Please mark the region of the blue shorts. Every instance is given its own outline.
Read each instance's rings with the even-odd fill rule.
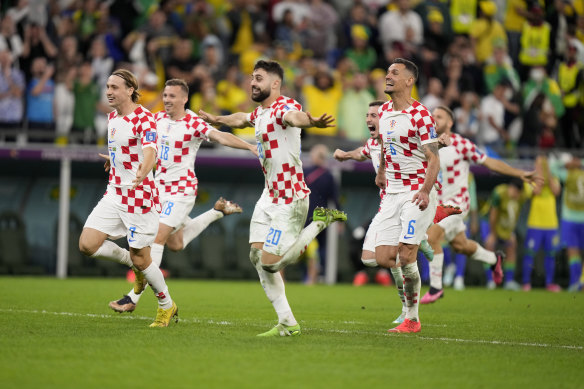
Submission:
[[[579,248],[580,250],[584,250],[584,223],[573,222],[562,220],[561,223],[561,243],[563,247],[570,248]]]
[[[525,239],[525,245],[526,249],[530,250],[535,253],[536,252],[543,248],[544,251],[549,253],[554,252],[558,249],[559,241],[558,230],[541,229],[533,228],[528,228]]]

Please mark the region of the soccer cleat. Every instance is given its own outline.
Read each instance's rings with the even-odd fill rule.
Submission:
[[[461,214],[462,210],[458,207],[456,207],[448,205],[438,205],[436,211],[435,217],[433,221],[434,225],[438,223],[445,218],[452,215],[457,214]]]
[[[419,248],[422,253],[429,262],[431,262],[432,261],[434,256],[434,252],[431,246],[425,238],[424,240],[422,240],[419,246]]]
[[[343,221],[343,222],[347,220],[347,216],[345,212],[339,210],[320,207],[316,207],[313,213],[313,221],[320,221],[324,222],[327,226],[336,221]]]
[[[132,312],[136,309],[136,304],[132,302],[131,298],[128,295],[124,295],[122,298],[116,301],[112,301],[109,303],[109,307],[113,310],[119,313],[128,312]]]
[[[500,285],[502,283],[503,279],[503,270],[502,263],[505,258],[505,254],[501,251],[495,251],[496,259],[497,259],[495,264],[491,266],[492,274],[492,278],[496,285]]]
[[[375,282],[381,285],[385,286],[389,286],[392,284],[391,277],[386,269],[382,269],[378,270],[375,276]]]
[[[225,215],[230,215],[236,213],[242,213],[242,208],[237,204],[225,199],[221,196],[216,202],[214,206],[214,209],[221,212]]]
[[[392,333],[416,333],[421,331],[421,324],[419,321],[415,321],[408,319],[404,319],[404,321],[399,325],[393,328],[388,330],[387,332]]]
[[[280,323],[268,331],[257,335],[259,337],[272,337],[283,336],[281,337],[288,336],[299,336],[301,333],[300,325],[298,324],[291,326],[286,326]]]
[[[496,285],[494,281],[493,280],[489,280],[486,285],[486,287],[488,290],[492,290],[496,289]]]
[[[558,284],[555,284],[551,283],[553,284],[549,284],[546,286],[546,290],[550,292],[556,293],[561,292],[562,289],[561,288]]]
[[[177,323],[179,319],[178,316],[178,307],[173,300],[171,308],[165,309],[160,307],[158,308],[156,317],[154,322],[150,324],[150,327],[167,327],[172,319],[175,318],[175,323]]]
[[[443,282],[444,286],[450,287],[453,283],[456,272],[456,268],[455,264],[451,263],[444,268]]]
[[[369,279],[369,278],[366,272],[365,271],[361,271],[357,273],[356,273],[353,280],[353,285],[356,286],[361,286],[367,283]]]
[[[444,293],[443,289],[442,289],[437,292],[433,294],[430,293],[430,291],[426,292],[426,293],[422,298],[420,301],[421,304],[429,304],[434,302],[443,297]]]
[[[521,287],[518,282],[514,281],[515,280],[506,281],[503,287],[505,290],[512,291],[517,291],[521,290]]]
[[[391,323],[396,324],[400,324],[404,322],[406,314],[406,312],[405,312],[401,311],[403,312]]]
[[[453,283],[453,289],[457,291],[461,291],[465,289],[464,280],[464,278],[460,276],[456,276]]]
[[[521,290],[525,292],[530,292],[532,288],[530,283],[527,283],[522,285]]]
[[[567,290],[569,292],[577,292],[581,290],[582,289],[582,285],[578,282],[577,282],[570,285],[569,286]]]
[[[134,284],[134,293],[138,295],[142,293],[147,285],[147,281],[141,271],[133,267],[132,269],[135,275]]]

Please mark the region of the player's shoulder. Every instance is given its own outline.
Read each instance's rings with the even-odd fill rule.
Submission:
[[[272,107],[274,109],[278,109],[286,111],[291,110],[302,110],[302,107],[300,103],[294,99],[286,96],[280,95],[273,104]]]
[[[378,110],[378,112],[389,112],[393,111],[393,104],[392,100],[389,100],[381,105]]]
[[[380,144],[378,138],[369,138],[366,143],[365,145],[371,149],[379,148],[380,146]]]
[[[409,108],[408,111],[411,115],[416,116],[416,115],[425,116],[431,116],[430,112],[427,107],[423,105],[423,104],[416,100],[414,100],[412,104]]]
[[[118,115],[117,111],[115,110],[111,111],[108,115],[108,120],[111,120],[117,117]]]

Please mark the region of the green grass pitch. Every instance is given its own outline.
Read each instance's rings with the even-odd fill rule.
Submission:
[[[387,334],[391,321],[399,314],[400,306],[395,289],[371,285],[358,288],[348,285],[306,287],[292,282],[287,285],[288,298],[303,331],[299,338],[256,338],[256,334],[267,330],[275,324],[275,314],[258,282],[169,280],[170,291],[179,307],[180,322],[164,329],[149,329],[156,310],[155,298],[149,290],[133,314],[115,314],[106,304],[129,290],[130,284],[121,279],[70,279],[3,277],[0,282],[0,388],[368,388],[584,388],[584,293],[512,292],[471,288],[459,293],[447,288],[444,298],[432,305],[420,307],[422,332],[418,334]]]

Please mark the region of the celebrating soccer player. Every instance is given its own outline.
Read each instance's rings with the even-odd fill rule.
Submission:
[[[277,62],[260,60],[255,65],[251,82],[251,99],[260,104],[252,113],[241,112],[219,117],[200,110],[201,117],[213,124],[221,124],[236,128],[254,125],[259,158],[265,177],[265,188],[255,207],[250,227],[250,260],[257,270],[262,285],[278,316],[278,324],[270,330],[257,336],[292,336],[300,334],[300,327],[293,315],[285,294],[284,283],[279,270],[290,264],[295,263],[308,244],[323,230],[334,221],[346,221],[346,216],[343,212],[318,207],[314,212],[313,222],[303,229],[307,215],[309,203],[308,198],[310,191],[305,183],[300,156],[300,128],[315,127],[323,128],[332,126],[333,118],[326,114],[316,118],[302,111],[299,103],[292,99],[281,95],[281,88],[283,81],[283,69]]]

